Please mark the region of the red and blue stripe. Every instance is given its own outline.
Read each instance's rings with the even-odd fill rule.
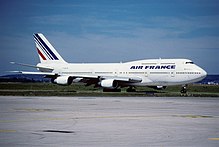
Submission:
[[[48,58],[48,59],[53,60],[59,60],[58,58],[52,51],[48,46],[39,35],[40,34],[35,34],[33,35],[35,39],[37,44],[38,44],[40,48],[40,50],[41,48],[44,53]],[[43,60],[46,60],[46,58],[38,48],[37,50],[39,54]]]

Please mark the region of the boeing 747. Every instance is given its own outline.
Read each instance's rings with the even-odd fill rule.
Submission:
[[[205,78],[207,74],[206,71],[201,68],[195,64],[191,60],[185,59],[154,59],[138,60],[129,62],[121,63],[81,63],[83,64],[75,63],[70,63],[66,62],[44,36],[42,33],[33,34],[35,42],[37,51],[41,62],[36,65],[32,65],[19,63],[14,63],[17,64],[37,68],[40,72],[34,72],[20,71],[20,73],[25,74],[37,74],[44,75],[48,78],[51,78],[51,82],[56,84],[63,85],[69,85],[73,83],[84,83],[87,85],[94,85],[97,87],[102,87],[106,91],[110,90],[113,91],[117,91],[124,87],[129,87],[126,91],[132,91],[134,86],[145,86],[157,88],[163,88],[167,86],[174,85],[185,85],[191,83],[197,82]]]

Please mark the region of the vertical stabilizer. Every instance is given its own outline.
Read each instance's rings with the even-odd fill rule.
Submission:
[[[35,42],[37,51],[40,59],[41,64],[42,63],[67,63],[64,60],[55,49],[44,36],[44,35],[40,33],[37,33],[33,35],[34,37]]]

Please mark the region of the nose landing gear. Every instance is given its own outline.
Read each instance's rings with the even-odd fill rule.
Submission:
[[[186,84],[187,85],[182,85],[181,89],[180,93],[181,91],[181,94],[186,94],[187,93],[187,89],[188,85]]]

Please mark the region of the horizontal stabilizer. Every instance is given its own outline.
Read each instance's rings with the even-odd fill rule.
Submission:
[[[27,74],[40,75],[49,75],[53,76],[58,75],[56,73],[42,72],[35,72],[21,71],[11,71],[9,72],[16,73]]]
[[[49,67],[44,67],[38,66],[27,64],[22,63],[10,62],[12,64],[23,66],[27,67],[36,68],[47,70],[51,70],[52,72],[53,68]]]

